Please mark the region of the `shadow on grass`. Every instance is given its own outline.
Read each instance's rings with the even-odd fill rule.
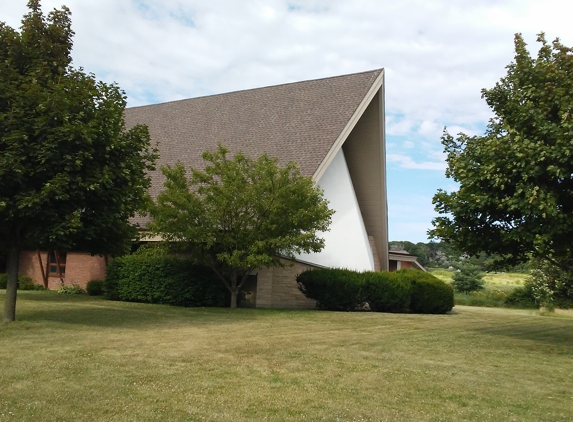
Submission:
[[[547,319],[547,321],[531,324],[526,323],[498,326],[492,326],[479,328],[474,331],[479,333],[535,342],[544,344],[570,348],[569,353],[573,353],[573,320],[561,320],[557,322]]]
[[[242,321],[264,317],[266,313],[255,309],[201,308],[186,308],[166,305],[111,301],[101,297],[92,297],[85,295],[65,295],[49,291],[39,292],[19,292],[17,303],[17,321],[26,322],[51,322],[98,327],[139,328],[167,325],[173,326],[180,325],[216,325],[240,323]],[[3,303],[5,295],[0,293],[0,303]]]

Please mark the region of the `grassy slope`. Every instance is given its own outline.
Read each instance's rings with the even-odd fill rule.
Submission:
[[[484,273],[484,280],[488,285],[503,286],[508,286],[512,287],[521,286],[529,275],[524,273]],[[431,274],[448,283],[452,281],[453,271],[450,271],[441,269],[431,270]]]
[[[0,369],[0,421],[180,420],[361,421],[408,420],[424,421],[537,420],[573,421],[573,319],[540,317],[532,311],[457,307],[452,315],[410,315],[242,309],[192,309],[114,302],[82,296],[66,296],[48,292],[19,292],[18,322],[0,325],[0,348],[3,357]]]

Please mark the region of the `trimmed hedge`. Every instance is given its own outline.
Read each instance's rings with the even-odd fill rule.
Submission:
[[[365,301],[362,290],[365,282],[364,278],[361,274],[354,271],[343,269],[315,269],[298,274],[296,279],[299,284],[299,288],[306,297],[317,301],[317,307],[320,309],[336,311],[350,311],[354,310]]]
[[[395,277],[393,273],[385,272],[366,272],[362,274],[365,278],[365,289],[366,297],[372,311],[379,312],[404,312],[409,310],[411,298],[411,283],[405,280]]]
[[[104,294],[104,281],[102,280],[95,279],[89,281],[86,286],[86,291],[88,295],[93,296],[100,296]]]
[[[450,312],[454,305],[454,292],[452,286],[440,280],[434,276],[428,273],[414,270],[400,270],[393,273],[394,276],[410,283],[412,287],[410,310],[415,313],[420,313],[433,314]]]
[[[368,301],[371,311],[382,312],[447,313],[454,307],[454,295],[452,287],[428,273],[415,270],[402,270],[394,272],[369,272],[359,273],[354,271],[337,269],[317,269],[305,271],[297,276],[300,290],[309,298],[317,301],[317,307],[328,310],[351,311]]]
[[[136,302],[168,304],[178,306],[195,307],[202,306],[221,307],[230,305],[230,293],[209,267],[194,265],[191,261],[173,256],[165,255],[136,254],[117,258],[108,265],[104,289],[107,299]]]

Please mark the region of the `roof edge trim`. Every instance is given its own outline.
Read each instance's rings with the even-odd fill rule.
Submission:
[[[356,125],[375,95],[380,91],[384,81],[384,70],[383,68],[378,76],[346,125],[336,140],[333,144],[323,160],[314,173],[312,177],[313,181],[317,182],[324,173],[334,158],[336,154],[340,149]]]

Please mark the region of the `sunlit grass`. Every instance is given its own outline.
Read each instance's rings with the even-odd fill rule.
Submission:
[[[182,420],[357,421],[562,420],[573,420],[573,388],[569,379],[573,368],[573,318],[542,318],[537,311],[456,307],[451,315],[426,315],[242,309],[190,309],[153,305],[113,302],[86,296],[67,296],[46,292],[19,292],[18,322],[0,325],[0,349],[3,357],[0,369],[0,421]]]
[[[491,272],[487,273],[484,273],[484,280],[486,284],[495,285],[505,285],[514,287],[522,285],[529,276],[529,274],[525,273],[497,272]],[[431,274],[448,283],[452,281],[452,277],[455,271],[454,270],[436,269],[431,271]]]

